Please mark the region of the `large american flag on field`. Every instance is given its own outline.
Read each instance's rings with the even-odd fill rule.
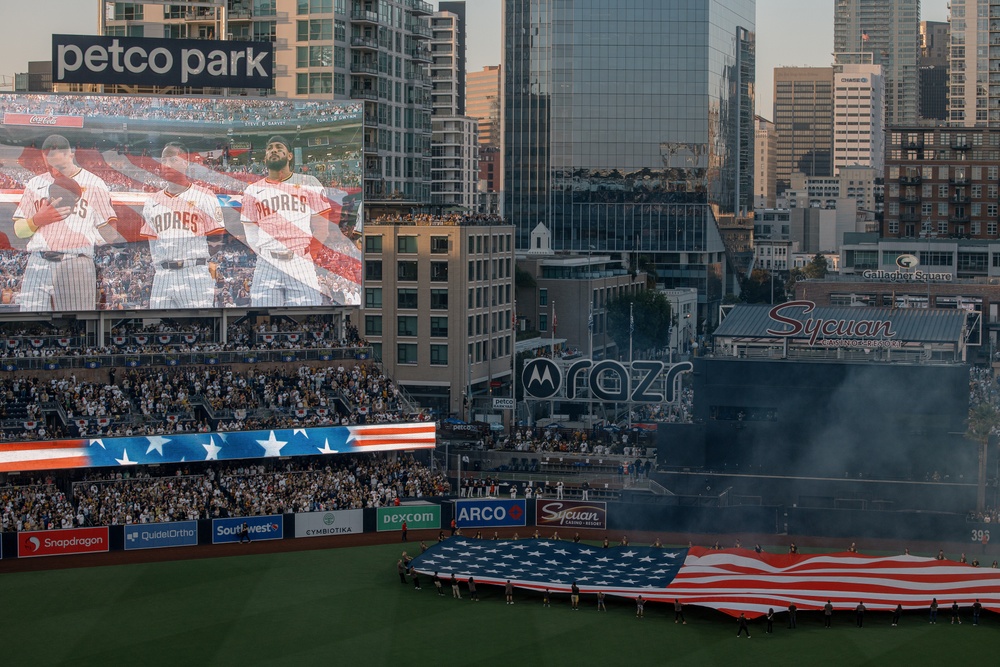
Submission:
[[[771,554],[742,549],[712,550],[702,548],[666,549],[647,547],[602,547],[556,540],[477,540],[458,537],[442,541],[411,562],[412,567],[422,574],[463,579],[474,577],[479,584],[505,584],[508,579],[519,588],[567,593],[575,581],[583,594],[603,591],[608,595],[672,603],[677,598],[681,603],[713,608],[734,616],[745,613],[751,618],[763,615],[771,608],[784,611],[792,602],[801,610],[820,610],[829,599],[836,609],[853,609],[862,601],[869,610],[891,610],[901,603],[904,609],[926,608],[934,597],[943,607],[956,601],[966,607],[978,599],[986,610],[1000,611],[1000,570],[917,556],[867,556],[854,553],[810,554]]]

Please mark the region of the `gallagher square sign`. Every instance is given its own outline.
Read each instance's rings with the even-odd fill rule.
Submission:
[[[140,38],[76,35],[52,35],[52,83],[107,84],[161,86],[252,88],[273,88],[274,44],[270,42]]]

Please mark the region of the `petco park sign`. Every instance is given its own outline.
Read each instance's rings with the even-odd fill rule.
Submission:
[[[271,88],[273,84],[274,45],[268,42],[161,39],[70,35],[53,35],[52,42],[53,83],[80,83],[173,86],[254,88]]]
[[[809,317],[804,320],[796,319],[795,314],[809,314],[815,310],[816,304],[810,301],[793,301],[776,306],[768,312],[771,320],[780,324],[783,328],[767,328],[767,333],[773,336],[789,338],[798,337],[806,337],[810,345],[856,345],[860,339],[862,347],[866,340],[873,346],[898,347],[898,341],[888,340],[894,338],[896,334],[889,320],[859,318],[850,318],[826,319]]]

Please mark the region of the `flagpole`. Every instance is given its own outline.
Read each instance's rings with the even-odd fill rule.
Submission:
[[[634,302],[630,302],[630,315],[629,348],[629,376],[631,379],[631,366],[633,359],[633,343],[634,321]],[[631,401],[631,396],[627,402],[628,424],[630,431],[632,426]]]
[[[511,321],[512,329],[512,339],[514,344],[512,350],[512,396],[514,408],[511,417],[510,427],[512,432],[516,426],[517,402],[516,394],[517,374],[516,360],[517,356],[516,344],[517,328],[516,305],[516,297],[512,302],[512,317]]]

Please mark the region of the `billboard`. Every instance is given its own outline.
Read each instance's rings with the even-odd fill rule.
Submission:
[[[498,499],[496,500],[465,500],[456,502],[456,522],[458,527],[463,528],[526,526],[526,500],[506,500]]]
[[[17,534],[18,552],[18,557],[22,558],[104,552],[109,551],[109,532],[108,527],[97,527],[95,528],[83,528],[22,532]]]
[[[0,443],[0,472],[142,465],[196,461],[216,461],[295,456],[324,456],[341,454],[422,449],[433,449],[436,445],[436,426],[434,422],[415,422],[411,423],[376,424],[218,433],[173,433],[168,436],[140,436]]]
[[[248,525],[249,540],[254,541],[283,539],[283,517],[279,515],[271,515],[267,516],[241,517],[219,519],[212,519],[212,536],[213,544],[222,544],[239,542],[242,525],[245,521]]]
[[[132,524],[124,526],[124,550],[132,550],[158,548],[186,546],[194,546],[198,545],[197,526],[196,520],[179,522],[140,524]]]
[[[423,529],[439,529],[441,525],[441,506],[434,504],[415,504],[390,507],[377,508],[377,528],[378,532],[401,530],[402,522],[406,521],[408,530]]]
[[[254,88],[269,89],[273,87],[274,42],[257,41],[229,41],[81,35],[52,35],[52,83],[109,84],[148,86],[166,86]]]
[[[545,500],[536,502],[536,526],[545,526],[583,528],[607,529],[607,504],[602,502]]]
[[[299,538],[363,533],[363,510],[359,509],[352,510],[321,512],[299,513],[295,514],[295,537]]]
[[[361,276],[360,227],[363,114],[361,102],[276,99],[36,94],[0,94],[0,312],[56,312],[360,305]]]

